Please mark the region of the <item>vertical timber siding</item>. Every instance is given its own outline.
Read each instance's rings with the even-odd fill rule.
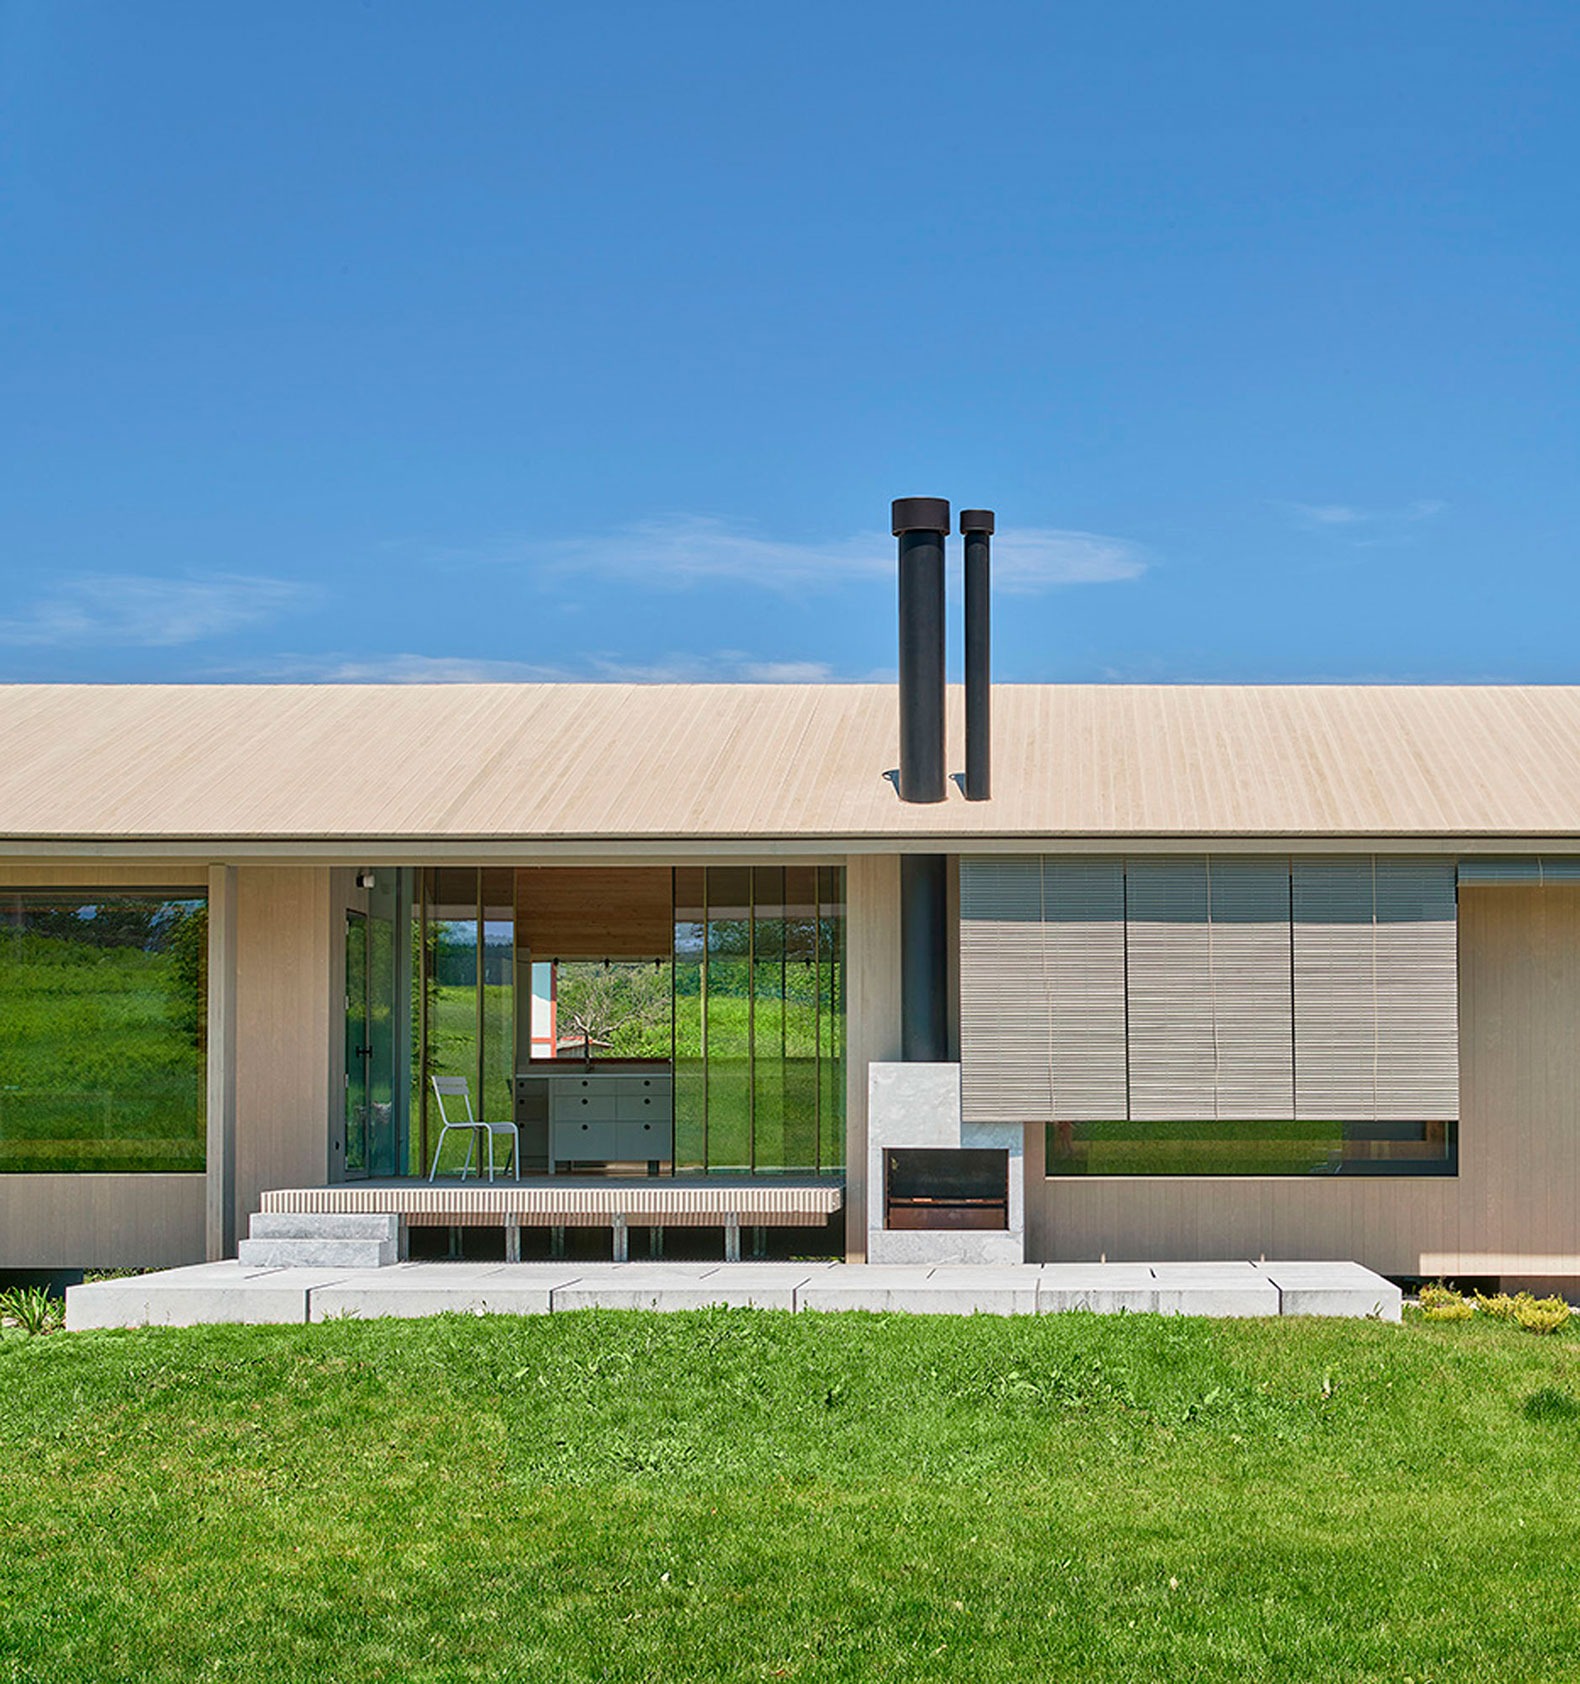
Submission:
[[[897,1060],[900,1055],[900,869],[897,855],[851,855],[846,865],[847,1018],[846,1197],[846,1257],[851,1261],[866,1260],[867,1073],[870,1062]]]
[[[264,1188],[321,1184],[328,1174],[329,1121],[332,1114],[331,993],[342,920],[332,906],[332,872],[330,868],[240,866],[236,872],[237,919],[236,1011],[237,1017],[236,1183],[235,1187],[237,1231],[245,1234],[248,1215],[259,1208]]]

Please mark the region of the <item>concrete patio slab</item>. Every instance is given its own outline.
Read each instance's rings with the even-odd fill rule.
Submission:
[[[1252,1317],[1275,1316],[1281,1313],[1280,1290],[1250,1263],[1150,1264],[1156,1284],[1156,1307],[1159,1313],[1219,1317]]]
[[[797,1289],[834,1265],[753,1264],[714,1264],[683,1270],[655,1263],[636,1270],[612,1265],[595,1275],[591,1273],[555,1291],[553,1305],[556,1311],[591,1308],[661,1310],[701,1309],[716,1306],[795,1310]]]
[[[1150,1268],[1144,1264],[1061,1263],[1044,1265],[1039,1278],[1037,1304],[1039,1313],[1082,1311],[1105,1314],[1156,1312],[1157,1306],[1157,1284]]]
[[[1303,1315],[1375,1318],[1395,1322],[1402,1321],[1402,1290],[1382,1277],[1354,1262],[1309,1262],[1267,1263],[1260,1269],[1280,1290],[1282,1315]]]
[[[1038,1265],[1005,1266],[847,1265],[805,1285],[797,1294],[797,1309],[824,1311],[849,1310],[938,1314],[996,1314],[1035,1313]]]
[[[574,1279],[578,1271],[570,1264],[541,1264],[478,1266],[438,1263],[410,1263],[371,1269],[311,1291],[308,1318],[316,1323],[335,1317],[418,1317],[447,1312],[530,1315],[550,1313],[555,1289]]]
[[[67,1289],[66,1326],[71,1329],[164,1325],[179,1326],[221,1323],[277,1324],[306,1322],[309,1293],[338,1279],[342,1271],[303,1269],[266,1269],[230,1262],[197,1265],[127,1278],[74,1285]]]
[[[983,1266],[756,1262],[521,1263],[413,1262],[359,1270],[265,1269],[230,1261],[76,1286],[68,1291],[67,1324],[72,1329],[223,1322],[321,1322],[336,1316],[422,1316],[451,1310],[477,1314],[541,1314],[588,1308],[690,1309],[716,1305],[805,1310],[1007,1315],[1068,1310],[1232,1316],[1321,1315],[1401,1317],[1399,1289],[1357,1264],[1342,1262],[1073,1263]]]

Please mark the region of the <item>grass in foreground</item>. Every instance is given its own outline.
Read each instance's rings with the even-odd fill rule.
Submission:
[[[1580,1345],[1494,1326],[1043,1317],[1011,1320],[717,1313],[569,1315],[73,1335],[0,1341],[0,1680],[961,1679],[1552,1680],[1580,1676]]]

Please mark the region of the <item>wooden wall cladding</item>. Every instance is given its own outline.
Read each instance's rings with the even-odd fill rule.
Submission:
[[[533,867],[516,871],[517,946],[529,949],[534,959],[648,959],[670,955],[673,943],[672,875],[669,868]]]

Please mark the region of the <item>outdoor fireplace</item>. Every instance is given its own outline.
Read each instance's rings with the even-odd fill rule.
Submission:
[[[1007,1230],[1009,1226],[1009,1155],[1006,1150],[977,1148],[890,1148],[885,1151],[885,1227],[892,1230]]]

